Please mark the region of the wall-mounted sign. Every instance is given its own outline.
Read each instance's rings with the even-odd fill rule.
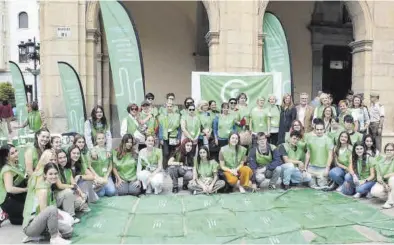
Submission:
[[[340,70],[343,69],[343,61],[330,61],[330,69],[336,69]]]
[[[71,37],[71,28],[69,27],[57,27],[57,37],[60,38],[67,38]]]

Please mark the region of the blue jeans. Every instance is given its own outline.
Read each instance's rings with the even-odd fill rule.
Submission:
[[[344,183],[345,179],[345,175],[346,173],[344,169],[337,167],[335,167],[329,171],[329,178],[334,181],[334,182],[340,186]]]
[[[356,192],[361,194],[363,196],[369,193],[375,183],[374,181],[365,182],[365,183],[356,187],[353,180],[353,176],[348,173],[345,176],[345,180],[343,185],[342,188],[342,193],[345,195],[354,195]]]
[[[108,183],[104,186],[98,191],[97,190],[97,195],[100,197],[106,196],[110,197],[115,195],[116,194],[116,190],[115,185],[111,177],[108,178]]]
[[[282,181],[284,185],[289,185],[290,183],[297,184],[305,182],[310,182],[311,180],[311,178],[310,174],[304,174],[297,168],[291,163],[285,163],[281,165],[281,175]]]

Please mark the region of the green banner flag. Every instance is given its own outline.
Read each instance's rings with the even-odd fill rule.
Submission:
[[[242,92],[247,94],[249,107],[254,107],[258,98],[263,96],[266,100],[268,95],[274,92],[274,76],[271,74],[257,75],[248,75],[214,74],[194,73],[192,89],[193,98],[207,100],[215,100],[217,103],[226,102],[231,98],[235,98]]]
[[[27,97],[25,87],[25,83],[23,75],[19,67],[15,62],[11,61],[9,61],[10,65],[10,69],[12,78],[12,82],[15,92],[15,96],[16,110],[17,118],[19,125],[22,125],[27,119],[28,114],[27,109]],[[20,136],[21,134],[25,135],[27,127],[19,130],[19,131]]]
[[[131,17],[121,3],[115,0],[100,0],[100,5],[107,42],[113,81],[118,112],[119,122],[128,115],[126,108],[131,103],[136,103],[139,105],[144,99],[144,80],[142,56],[137,32]]]
[[[83,135],[84,131],[84,123],[86,119],[86,110],[82,86],[78,75],[74,68],[69,64],[65,62],[58,62],[58,66],[61,79],[62,90],[63,94],[64,103],[67,111],[68,129],[69,132],[76,132]]]
[[[263,31],[266,35],[264,41],[264,72],[280,72],[282,75],[282,94],[288,93],[292,94],[292,87],[291,66],[288,46],[286,36],[283,28],[278,18],[274,15],[268,12],[265,12],[263,20]]]

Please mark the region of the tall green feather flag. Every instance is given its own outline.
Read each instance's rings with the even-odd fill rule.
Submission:
[[[291,66],[290,59],[289,50],[285,33],[281,23],[278,18],[274,15],[268,12],[265,12],[263,20],[263,31],[266,35],[264,41],[264,72],[280,72],[282,75],[282,94],[288,93],[292,94],[292,87]]]
[[[27,111],[27,97],[25,87],[25,83],[23,75],[19,67],[15,62],[11,61],[9,61],[10,65],[10,69],[12,78],[12,83],[15,90],[15,94],[16,110],[17,118],[19,125],[22,125],[27,119],[28,112]],[[27,127],[19,130],[19,134],[22,135],[26,134],[26,131]]]
[[[64,104],[65,104],[67,113],[68,129],[69,132],[76,132],[83,135],[84,131],[84,122],[86,119],[86,110],[84,96],[82,86],[78,75],[74,68],[69,64],[65,62],[58,62],[58,66],[61,79],[62,90],[63,94]]]
[[[114,85],[116,101],[118,110],[119,122],[128,115],[126,108],[131,103],[135,103],[140,104],[144,99],[144,80],[142,56],[137,32],[132,19],[122,4],[115,0],[100,0],[100,6],[108,47],[110,62],[112,73],[112,78]]]

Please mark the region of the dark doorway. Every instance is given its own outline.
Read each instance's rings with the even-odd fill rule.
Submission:
[[[347,93],[351,88],[352,84],[352,59],[351,48],[346,46],[327,46],[329,45],[323,47],[323,73],[322,84],[323,92],[329,93],[333,95],[333,103],[337,104],[341,100],[345,98]]]

